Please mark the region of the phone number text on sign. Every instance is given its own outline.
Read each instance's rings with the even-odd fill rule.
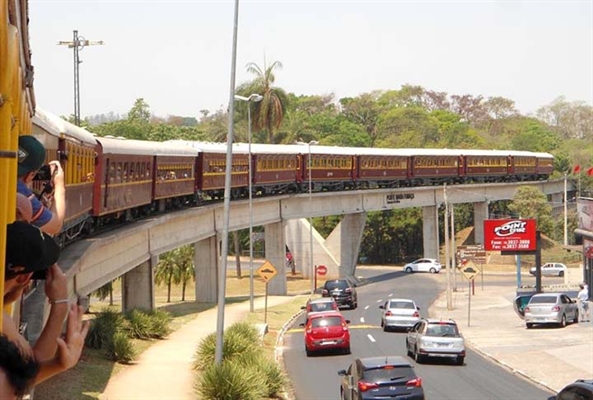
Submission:
[[[506,239],[500,240],[493,239],[491,242],[491,246],[492,250],[508,251],[509,250],[531,250],[531,241],[529,240]]]
[[[537,248],[536,233],[537,228],[535,219],[515,219],[511,220],[485,220],[484,225],[485,249],[491,251],[513,251],[524,252],[533,251]]]

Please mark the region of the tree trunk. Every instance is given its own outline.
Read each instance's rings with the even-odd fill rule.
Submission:
[[[233,234],[234,245],[236,264],[236,270],[237,278],[240,279],[242,278],[241,267],[240,253],[241,251],[239,239],[238,231],[234,231]]]
[[[185,294],[187,281],[184,279],[182,282],[182,296],[181,301],[185,301]]]
[[[168,278],[168,290],[167,299],[167,303],[170,303],[171,301],[171,296],[172,278],[172,273],[171,273]]]

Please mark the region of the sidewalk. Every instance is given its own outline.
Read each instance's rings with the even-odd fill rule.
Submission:
[[[196,396],[192,390],[194,383],[194,376],[191,366],[195,352],[201,340],[209,334],[216,331],[217,319],[217,308],[215,307],[201,313],[193,320],[174,332],[165,340],[155,343],[140,356],[135,365],[128,368],[113,377],[108,383],[100,399],[106,400],[143,399],[141,400],[156,399],[194,400]],[[226,306],[224,319],[226,327],[244,319],[249,313],[249,301]],[[293,296],[268,296],[268,308],[291,301]],[[254,308],[263,310],[265,298],[259,297],[254,300]]]
[[[466,340],[466,345],[497,362],[506,366],[514,372],[524,376],[556,392],[577,379],[593,379],[593,325],[592,321],[567,325],[565,328],[535,328],[527,331],[524,321],[514,313],[513,302],[515,296],[514,287],[504,286],[486,286],[484,290],[476,285],[475,294],[471,299],[468,327],[468,289],[452,293],[454,310],[447,310],[446,292],[442,293],[429,309],[430,316],[436,318],[451,318],[455,320]]]

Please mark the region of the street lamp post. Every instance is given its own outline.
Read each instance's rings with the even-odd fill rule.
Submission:
[[[250,268],[250,312],[254,312],[254,281],[253,258],[253,222],[252,199],[252,155],[251,146],[252,142],[251,123],[251,102],[260,102],[263,98],[263,96],[256,94],[252,94],[248,97],[241,96],[236,94],[234,99],[247,102],[248,112],[248,160],[249,164],[248,169],[248,177],[249,181],[248,185],[249,195],[249,246]]]
[[[80,94],[79,71],[79,66],[82,62],[79,58],[79,52],[83,50],[85,46],[96,45],[103,45],[104,41],[90,41],[85,39],[81,36],[78,36],[78,30],[73,30],[73,41],[62,41],[58,42],[58,45],[65,45],[73,49],[74,53],[74,117],[76,126],[80,126]]]
[[[297,144],[304,145],[308,145],[308,172],[309,206],[309,210],[312,210],[312,167],[311,150],[311,146],[319,144],[319,142],[312,139],[309,143],[297,141]],[[311,277],[311,295],[314,295],[315,291],[315,284],[316,270],[314,265],[313,254],[313,234],[312,217],[309,217],[308,219],[310,227],[310,249],[309,249]]]

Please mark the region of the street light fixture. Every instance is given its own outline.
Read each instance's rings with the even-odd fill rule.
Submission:
[[[297,141],[297,144],[302,145],[308,145],[308,165],[309,205],[309,210],[312,210],[312,170],[311,147],[313,145],[318,145],[319,141],[311,140],[309,143]],[[311,280],[311,295],[314,295],[315,291],[315,276],[316,272],[314,264],[313,255],[313,234],[312,217],[309,217],[308,219],[310,226],[310,258]]]
[[[85,46],[96,45],[103,45],[104,41],[90,41],[81,36],[78,36],[78,30],[73,30],[73,41],[59,41],[57,45],[65,45],[73,49],[74,53],[74,117],[76,126],[80,126],[80,94],[79,71],[79,66],[82,62],[79,58],[79,52],[83,50]]]
[[[250,268],[250,312],[254,312],[254,282],[253,259],[253,222],[252,199],[252,155],[251,146],[252,142],[251,123],[251,113],[250,111],[252,102],[260,102],[263,98],[263,96],[254,93],[247,97],[236,95],[234,96],[235,100],[238,100],[247,102],[248,120],[248,157],[249,163],[248,170],[249,188],[248,186],[249,194],[249,246]]]

